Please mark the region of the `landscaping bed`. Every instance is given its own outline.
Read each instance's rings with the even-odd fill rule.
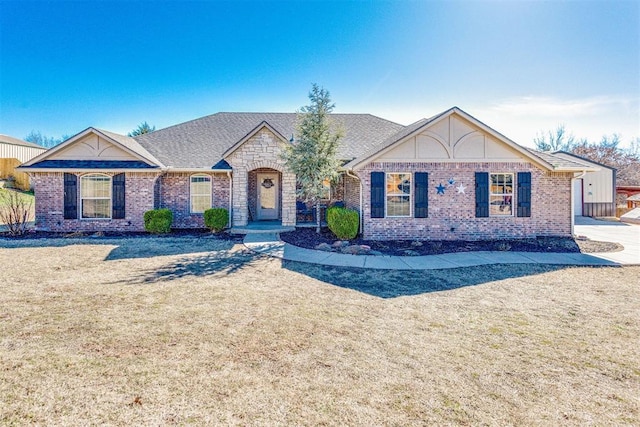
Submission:
[[[486,251],[548,252],[561,253],[581,253],[610,252],[622,250],[622,246],[616,243],[591,241],[585,238],[545,237],[525,239],[511,239],[474,241],[404,240],[381,241],[367,240],[359,238],[348,241],[339,241],[329,229],[325,228],[318,234],[315,229],[305,228],[299,228],[294,231],[279,234],[282,240],[293,245],[305,248],[355,254],[406,256],[412,256],[433,255],[457,252]]]

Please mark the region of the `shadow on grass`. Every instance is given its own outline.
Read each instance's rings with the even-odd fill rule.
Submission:
[[[230,250],[237,242],[236,240],[212,235],[202,236],[182,236],[178,237],[168,236],[145,236],[131,237],[93,237],[71,238],[60,237],[56,238],[21,239],[4,238],[0,240],[0,249],[37,248],[57,248],[82,245],[92,246],[96,245],[115,246],[104,259],[107,261],[127,259],[150,258],[160,256],[185,255],[206,252]]]
[[[196,277],[228,275],[239,272],[243,269],[251,266],[256,261],[257,255],[248,250],[236,249],[230,249],[226,250],[220,250],[200,255],[191,255],[183,257],[164,265],[159,268],[150,269],[136,276],[133,276],[125,282],[128,284],[150,284],[178,279],[188,277]]]
[[[371,270],[364,268],[353,268],[326,266],[316,266],[299,262],[283,261],[283,268],[293,271],[336,286],[353,290],[381,298],[392,298],[452,290],[506,279],[519,278],[525,280],[529,276],[571,268],[566,266],[556,265],[524,264],[501,264],[438,270]]]

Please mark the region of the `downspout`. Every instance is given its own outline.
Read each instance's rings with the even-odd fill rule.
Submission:
[[[229,180],[229,199],[228,203],[229,207],[229,217],[228,224],[229,228],[232,228],[233,210],[233,189],[232,176],[231,171],[227,171],[227,176]]]
[[[360,188],[359,195],[359,205],[360,233],[362,234],[364,230],[364,226],[363,203],[363,185],[361,180],[358,176],[351,174],[351,171],[347,170],[346,171],[346,175],[356,179],[358,180]]]
[[[587,171],[582,170],[578,175],[574,175],[571,180],[571,202],[570,200],[571,206],[571,235],[573,236],[575,235],[574,231],[575,223],[575,194],[574,187],[575,180],[580,179],[586,175]]]

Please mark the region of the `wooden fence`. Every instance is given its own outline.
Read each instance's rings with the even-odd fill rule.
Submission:
[[[22,163],[14,158],[0,158],[0,179],[8,180],[9,185],[13,184],[13,186],[22,190],[30,190],[30,182],[28,174],[23,172],[19,172],[14,169]],[[4,186],[8,186],[6,182]]]

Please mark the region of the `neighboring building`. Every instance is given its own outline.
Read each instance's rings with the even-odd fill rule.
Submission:
[[[30,186],[28,174],[16,171],[16,167],[46,151],[46,149],[38,145],[15,138],[5,135],[0,134],[0,179],[4,180],[12,178],[15,182],[15,185],[19,188],[27,190]]]
[[[568,152],[559,151],[552,153],[556,156],[567,159],[599,169],[595,172],[588,173],[574,180],[574,214],[578,216],[601,217],[616,217],[616,169],[611,167]]]
[[[436,116],[405,126],[368,114],[333,114],[332,119],[344,129],[345,134],[339,154],[344,163],[340,181],[332,186],[327,204],[338,202],[361,213],[361,233],[367,239],[455,239],[520,238],[542,236],[571,236],[573,223],[571,203],[573,177],[599,169],[584,163],[523,148],[455,106]],[[286,145],[294,143],[296,113],[219,113],[132,138],[92,127],[23,165],[21,169],[29,172],[35,185],[37,226],[41,229],[56,231],[143,230],[143,212],[156,207],[170,208],[174,214],[174,228],[203,227],[203,210],[211,207],[224,207],[230,209],[232,226],[241,227],[253,221],[274,220],[285,226],[296,226],[300,205],[296,199],[296,176],[286,169],[281,153]]]

